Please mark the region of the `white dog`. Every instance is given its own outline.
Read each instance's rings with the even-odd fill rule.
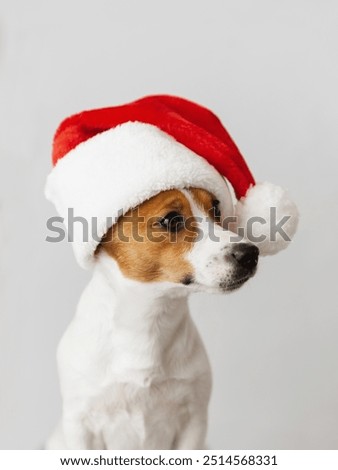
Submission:
[[[82,112],[63,121],[56,132],[53,148],[54,168],[48,178],[45,195],[53,203],[69,228],[73,213],[91,228],[85,237],[76,223],[72,240],[76,260],[85,268],[94,266],[93,278],[81,298],[76,315],[61,341],[58,352],[58,362],[63,403],[62,420],[48,443],[48,448],[85,449],[199,449],[205,446],[208,404],[211,384],[208,360],[199,336],[189,314],[187,300],[189,293],[196,291],[227,292],[237,289],[255,273],[259,254],[273,254],[286,247],[297,227],[297,209],[283,189],[268,183],[256,183],[243,157],[218,118],[208,109],[182,98],[162,95],[147,97],[126,105]],[[238,236],[245,227],[249,229],[239,242]],[[225,220],[234,215],[236,220]]]
[[[97,250],[94,274],[80,301],[76,315],[61,341],[58,351],[58,362],[63,402],[63,419],[48,444],[48,448],[83,449],[204,449],[207,424],[207,414],[211,385],[210,368],[205,350],[188,310],[188,296],[192,291],[228,292],[238,288],[255,273],[258,259],[258,250],[252,243],[230,243],[231,232],[224,230],[217,222],[220,208],[215,197],[204,189],[164,191],[121,218]],[[136,213],[143,221],[136,226]],[[136,228],[138,237],[133,237]]]

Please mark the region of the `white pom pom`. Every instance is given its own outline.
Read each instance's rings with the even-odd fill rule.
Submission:
[[[278,186],[266,182],[264,183],[259,183],[249,189],[245,197],[238,201],[235,211],[237,228],[237,232],[258,246],[262,255],[272,255],[286,248],[291,240],[296,231],[299,217],[298,211],[296,206],[290,198],[285,190]]]

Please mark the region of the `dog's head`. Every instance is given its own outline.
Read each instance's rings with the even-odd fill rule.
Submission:
[[[238,241],[237,235],[224,227],[224,219],[227,215],[214,195],[203,189],[191,188],[184,190],[175,189],[163,191],[122,216],[114,226],[110,228],[97,249],[97,257],[103,251],[116,260],[123,275],[128,278],[144,282],[167,282],[186,287],[190,290],[202,290],[212,292],[223,292],[236,290],[255,274],[259,255],[259,248],[248,242]]]

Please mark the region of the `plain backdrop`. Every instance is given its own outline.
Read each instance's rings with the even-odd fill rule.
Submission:
[[[31,1],[2,0],[0,7],[0,258],[0,448],[39,448],[57,421],[61,406],[55,360],[57,343],[74,313],[77,301],[90,275],[78,268],[68,243],[46,243],[46,219],[56,214],[53,206],[44,200],[44,181],[51,168],[51,143],[54,130],[65,116],[85,109],[120,104],[150,93],[178,94],[208,106],[219,115],[245,156],[258,181],[267,180],[287,187],[298,205],[302,216],[297,236],[287,251],[261,261],[256,277],[239,291],[228,296],[199,295],[191,299],[192,311],[209,353],[214,379],[208,438],[210,448],[338,449],[338,304],[337,300],[338,200],[338,92],[338,1],[295,0],[129,1],[112,0],[88,1],[83,0]]]

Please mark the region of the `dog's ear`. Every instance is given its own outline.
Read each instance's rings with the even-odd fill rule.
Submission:
[[[100,242],[96,248],[94,254],[95,257],[99,255],[102,251],[107,251],[109,245],[110,247],[113,242],[113,227],[110,227],[108,231],[102,238]]]

